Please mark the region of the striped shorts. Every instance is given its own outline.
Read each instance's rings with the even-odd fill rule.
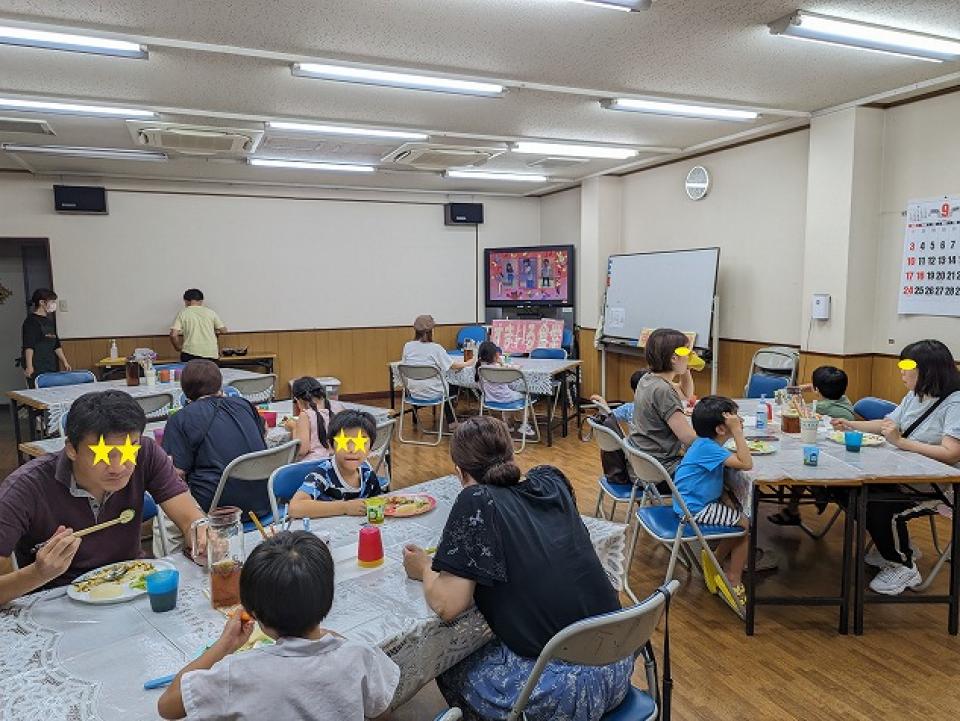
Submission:
[[[697,523],[701,525],[734,526],[739,526],[741,515],[740,510],[717,501],[708,504],[699,512],[694,517]]]

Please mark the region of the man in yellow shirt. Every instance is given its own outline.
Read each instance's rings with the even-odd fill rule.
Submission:
[[[225,326],[215,311],[203,306],[204,296],[200,290],[194,288],[186,291],[183,296],[185,308],[178,313],[170,331],[171,342],[176,350],[180,352],[180,361],[185,362],[198,358],[216,360],[219,356],[217,336],[227,331]]]

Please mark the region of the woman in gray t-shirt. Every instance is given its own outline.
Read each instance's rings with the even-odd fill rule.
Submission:
[[[908,392],[896,409],[882,420],[870,421],[833,420],[835,428],[882,434],[888,443],[900,449],[920,454],[945,464],[960,467],[960,374],[950,351],[941,341],[923,340],[904,347],[900,355],[900,374]],[[870,585],[871,590],[888,595],[897,595],[920,584],[922,579],[915,563],[916,550],[911,546],[907,526],[909,519],[931,514],[946,498],[936,486],[930,488],[930,499],[919,498],[916,491],[898,486],[892,486],[870,496],[886,500],[868,504],[866,526],[875,544],[875,549],[864,558],[866,562],[881,569]]]
[[[650,455],[660,462],[672,476],[681,459],[682,447],[690,445],[696,438],[693,428],[684,414],[684,402],[694,394],[693,380],[688,365],[688,357],[675,354],[676,349],[686,347],[688,340],[683,333],[670,329],[658,329],[649,336],[645,348],[645,355],[650,371],[638,383],[635,393],[633,418],[630,424],[630,442],[640,450]]]

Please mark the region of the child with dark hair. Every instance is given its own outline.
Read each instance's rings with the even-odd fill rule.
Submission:
[[[478,370],[475,375],[486,402],[513,404],[523,399],[523,394],[512,388],[506,383],[501,383],[483,380],[480,375]],[[478,347],[477,358],[477,368],[488,366],[507,367],[512,368],[516,366],[504,366],[499,347],[491,341],[485,341]],[[536,432],[528,422],[522,422],[519,426],[519,432],[529,437],[535,436]],[[505,423],[508,414],[512,414],[522,420],[523,411],[503,411]],[[511,424],[511,430],[516,430]]]
[[[334,456],[319,462],[315,469],[306,476],[304,483],[291,500],[290,513],[295,517],[326,517],[342,515],[363,516],[366,512],[364,499],[380,495],[388,489],[388,480],[379,478],[367,460],[377,433],[376,420],[369,413],[353,410],[345,410],[333,416],[328,429],[328,435],[334,446]]]
[[[605,412],[609,411],[619,422],[628,424],[633,420],[634,405],[633,401],[623,403],[610,411],[608,402],[601,395],[595,394],[590,397],[591,401],[601,407]],[[645,369],[634,371],[629,380],[631,391],[635,394],[638,385],[640,381],[649,371]]]
[[[811,378],[812,382],[802,387],[805,390],[812,390],[817,393],[816,410],[821,415],[849,420],[854,420],[856,416],[853,409],[853,405],[845,394],[848,386],[848,376],[842,369],[831,366],[820,366],[813,371]]]
[[[737,404],[729,398],[717,396],[705,396],[693,409],[692,422],[697,438],[688,449],[675,473],[675,486],[689,512],[699,524],[748,528],[748,523],[740,508],[724,497],[724,469],[750,470],[753,466]],[[706,551],[702,552],[704,578],[708,589],[713,593],[720,591],[725,601],[735,610],[745,605],[746,596],[742,581],[742,574],[748,548],[748,535],[735,538],[723,539],[714,553],[721,564],[728,555],[730,560],[724,569],[733,588],[728,588]],[[723,444],[731,438],[735,440],[736,454],[725,448]],[[678,516],[684,513],[676,497],[672,503]]]
[[[333,719],[355,721],[384,716],[399,682],[400,668],[378,648],[344,638],[319,626],[332,607],[334,592],[334,563],[326,543],[308,532],[282,532],[258,545],[246,560],[240,578],[240,597],[244,611],[231,615],[219,639],[197,659],[183,668],[158,701],[158,711],[164,719],[198,718],[249,720],[272,719],[324,720]],[[256,623],[275,643],[240,654],[235,654],[249,639]],[[310,683],[292,694],[289,687],[291,679],[310,679]]]
[[[297,456],[297,461],[321,460],[330,456],[332,451],[327,429],[332,417],[345,408],[342,404],[328,399],[324,387],[315,377],[302,377],[295,380],[292,385],[292,391],[295,407],[300,411],[297,418],[285,421],[284,426],[300,444]]]

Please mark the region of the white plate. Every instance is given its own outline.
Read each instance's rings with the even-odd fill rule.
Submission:
[[[89,591],[79,592],[72,583],[67,588],[67,595],[72,599],[84,603],[95,605],[104,605],[120,603],[132,600],[146,594],[146,590],[131,588],[124,583],[120,594],[106,598],[91,598]],[[153,565],[156,571],[176,568],[173,563],[160,559],[136,559],[142,560]],[[90,571],[77,578],[74,582],[82,581],[100,570],[118,565],[114,563]]]
[[[761,441],[764,445],[764,450],[751,450],[751,456],[760,456],[771,455],[777,452],[779,448],[779,442]],[[729,439],[724,445],[725,448],[733,452],[736,452],[736,443],[734,439]]]

